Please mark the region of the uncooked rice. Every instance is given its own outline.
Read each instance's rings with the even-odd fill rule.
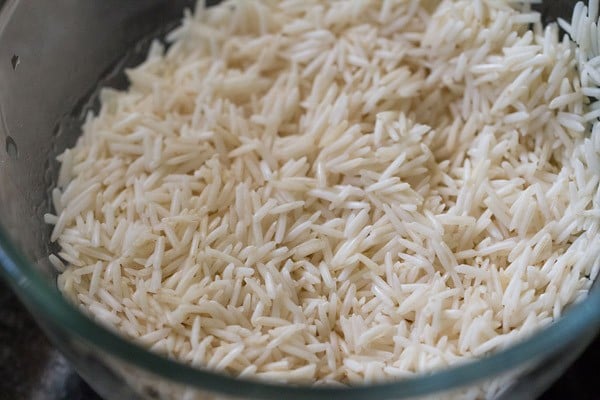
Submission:
[[[576,7],[572,23],[559,22],[574,40],[560,40],[557,24],[545,26],[527,4],[498,0],[244,1],[239,0],[185,14],[182,25],[167,36],[168,48],[155,41],[144,63],[126,72],[132,86],[126,91],[103,89],[98,115],[89,114],[77,145],[59,156],[62,166],[53,198],[57,215],[46,215],[61,250],[49,258],[61,272],[57,284],[64,294],[97,320],[152,350],[192,365],[260,379],[302,383],[367,383],[407,377],[478,358],[499,350],[559,318],[567,305],[584,298],[600,267],[600,123],[600,87],[600,32],[597,28],[598,1]]]

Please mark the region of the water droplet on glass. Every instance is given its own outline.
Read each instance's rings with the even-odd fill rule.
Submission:
[[[5,141],[5,150],[8,155],[13,158],[16,158],[18,155],[18,150],[17,145],[13,138],[10,136],[8,136]]]
[[[18,56],[14,54],[13,55],[11,59],[11,63],[13,70],[16,70],[17,67],[20,62],[19,56]]]

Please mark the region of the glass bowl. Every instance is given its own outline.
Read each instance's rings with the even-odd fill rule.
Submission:
[[[194,6],[190,0],[137,0],[69,1],[10,0],[4,4],[0,16],[0,272],[48,336],[73,364],[84,379],[105,399],[218,399],[235,398],[258,399],[326,399],[331,400],[425,398],[478,398],[482,386],[491,392],[508,384],[508,389],[497,393],[496,397],[508,399],[533,398],[542,392],[588,345],[600,329],[600,288],[596,283],[585,300],[573,306],[558,321],[511,347],[488,357],[426,375],[390,383],[339,388],[283,385],[240,379],[184,365],[147,351],[92,321],[61,296],[55,285],[56,274],[46,258],[52,250],[49,240],[50,228],[43,223],[43,214],[51,210],[49,190],[54,184],[58,166],[54,157],[66,148],[75,144],[84,112],[97,106],[94,94],[100,86],[125,87],[127,83],[121,71],[142,61],[151,38],[162,35],[176,24],[184,8]],[[560,15],[568,18],[574,2],[550,0],[541,5],[545,20]]]

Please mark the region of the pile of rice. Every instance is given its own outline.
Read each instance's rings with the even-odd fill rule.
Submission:
[[[127,91],[103,90],[100,113],[88,117],[77,145],[60,156],[62,167],[53,199],[57,214],[45,216],[62,251],[50,259],[61,271],[57,283],[64,294],[97,320],[154,351],[192,365],[276,381],[314,383],[368,383],[426,372],[494,352],[558,318],[567,305],[584,298],[600,266],[600,124],[600,105],[587,97],[600,97],[599,42],[596,27],[598,4],[575,9],[574,24],[561,23],[581,47],[567,39],[559,41],[557,24],[543,28],[538,13],[514,9],[512,2],[496,0],[239,1],[206,9],[200,4],[168,38],[169,48],[154,43],[144,64],[126,72],[132,84]]]

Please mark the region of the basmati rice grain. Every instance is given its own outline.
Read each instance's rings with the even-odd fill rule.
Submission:
[[[575,6],[572,22],[557,21],[573,40],[559,40],[557,24],[543,28],[529,1],[300,1],[266,2],[231,0],[205,10],[201,3],[167,39],[169,47],[154,43],[145,62],[126,72],[132,85],[125,91],[103,90],[98,115],[89,114],[77,144],[58,157],[62,167],[51,196],[56,213],[43,216],[61,250],[48,258],[59,272],[57,283],[62,292],[100,322],[149,348],[185,363],[248,377],[296,383],[341,384],[368,383],[413,376],[498,351],[560,317],[567,305],[583,299],[600,269],[600,186],[600,101],[600,78],[598,0]],[[484,389],[466,393],[474,398],[490,396],[506,386],[497,382]]]

